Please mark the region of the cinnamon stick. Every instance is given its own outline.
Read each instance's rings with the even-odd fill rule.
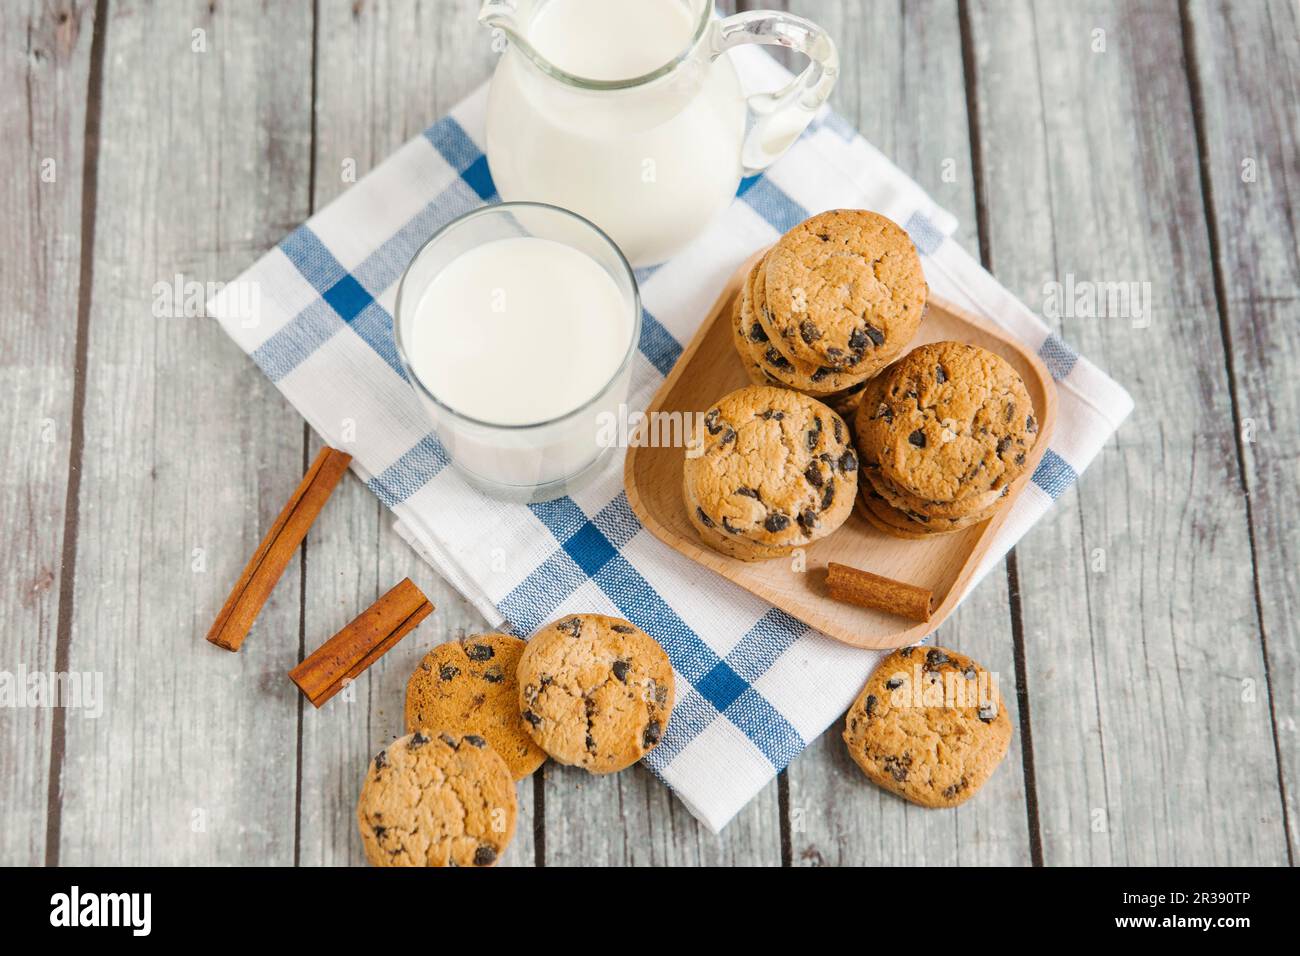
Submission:
[[[417,626],[435,608],[417,586],[407,577],[289,672],[289,677],[315,707],[319,708]]]
[[[295,491],[247,564],[207,635],[207,641],[233,652],[239,651],[258,614],[351,461],[351,455],[337,449],[326,447],[320,451]]]
[[[930,621],[933,609],[933,596],[931,590],[830,561],[827,568],[827,589],[832,598],[865,607],[884,611],[918,621]]]

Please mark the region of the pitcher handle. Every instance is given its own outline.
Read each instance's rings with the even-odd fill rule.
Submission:
[[[839,70],[838,55],[833,41],[823,29],[802,17],[778,11],[748,11],[715,22],[711,44],[714,57],[740,45],[751,44],[782,46],[808,57],[809,62],[802,72],[783,88],[775,92],[754,94],[747,99],[748,114],[747,129],[741,156],[745,176],[755,175],[775,161],[804,131],[835,85]]]

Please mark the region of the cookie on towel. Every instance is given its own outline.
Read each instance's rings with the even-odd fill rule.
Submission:
[[[504,760],[478,735],[428,734],[415,732],[393,742],[370,762],[357,807],[357,820],[367,859],[372,865],[389,867],[442,866],[492,866],[513,837],[517,810],[514,781]]]
[[[1000,694],[989,672],[968,657],[945,648],[905,647],[887,656],[879,665],[848,712],[843,737],[851,757],[873,783],[924,807],[953,807],[965,801],[981,788],[1007,753],[1013,729]]]
[[[542,628],[530,638],[518,664],[519,708],[532,738],[557,762],[581,767],[595,774],[622,770],[639,760],[658,744],[668,723],[674,702],[674,677],[668,657],[656,640],[626,620],[597,614],[568,615]]]
[[[529,776],[545,761],[546,755],[528,734],[519,713],[516,668],[526,642],[506,634],[493,633],[477,635],[439,645],[427,653],[408,680],[405,707],[405,725],[407,733],[422,730],[429,734],[444,730],[457,735],[471,734],[482,736],[505,761],[515,780]]]

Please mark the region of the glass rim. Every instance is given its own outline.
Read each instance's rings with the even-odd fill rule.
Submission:
[[[682,51],[657,68],[636,77],[614,80],[600,80],[571,73],[553,64],[530,44],[526,38],[512,30],[508,30],[511,45],[515,46],[537,67],[550,77],[582,90],[600,92],[633,89],[650,83],[670,74],[692,56],[704,35],[711,20],[715,5],[714,0],[704,0],[701,10],[690,39]]]
[[[416,250],[399,278],[393,314],[393,335],[399,360],[410,384],[438,408],[469,424],[491,429],[522,431],[541,428],[560,423],[589,409],[604,398],[629,367],[638,348],[643,321],[643,315],[638,284],[633,270],[622,251],[609,235],[583,216],[563,207],[535,201],[512,201],[484,205],[458,216],[442,226]],[[612,250],[631,288],[633,320],[627,349],[621,361],[605,383],[591,397],[572,409],[548,419],[522,423],[498,423],[484,420],[460,411],[437,397],[416,373],[405,346],[402,325],[402,304],[406,283],[414,266],[434,244],[456,228],[482,216],[506,214],[513,210],[522,208],[535,209],[569,218],[590,230]]]

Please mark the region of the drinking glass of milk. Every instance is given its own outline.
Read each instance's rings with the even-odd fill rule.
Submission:
[[[540,203],[503,203],[474,210],[445,226],[414,256],[398,286],[394,324],[397,349],[409,380],[433,421],[436,432],[452,463],[471,483],[496,496],[515,501],[543,501],[565,494],[598,469],[608,448],[601,438],[621,413],[628,393],[633,355],[640,335],[641,309],[635,278],[623,254],[603,232],[575,213]]]
[[[721,20],[714,16],[714,0],[485,0],[479,20],[503,32],[510,41],[492,77],[487,111],[486,150],[492,177],[503,199],[541,201],[574,210],[603,228],[637,268],[664,261],[696,237],[733,198],[741,177],[756,174],[776,159],[801,134],[830,93],[839,69],[834,44],[824,30],[798,16],[772,11],[744,12]],[[807,67],[783,90],[746,97],[726,51],[743,44],[780,45],[808,56]]]

